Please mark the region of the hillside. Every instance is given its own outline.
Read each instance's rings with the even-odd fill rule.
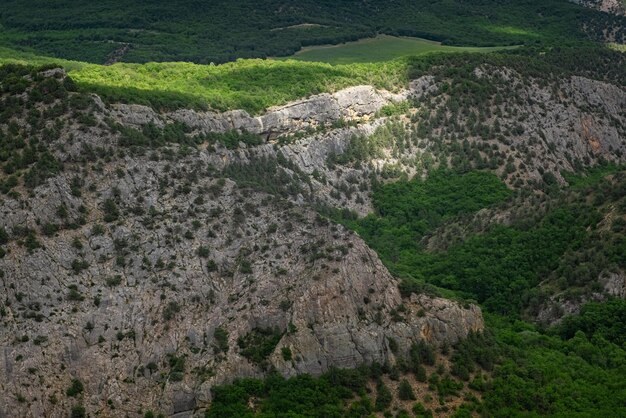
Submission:
[[[583,6],[593,8],[601,11],[618,15],[624,15],[626,12],[626,4],[621,0],[577,0],[573,2],[583,5]]]
[[[244,2],[132,2],[122,9],[116,1],[39,2],[36,11],[10,0],[0,14],[0,74],[0,287],[0,418],[11,417],[403,417],[626,416],[626,333],[626,54],[604,43],[620,41],[624,18],[561,1],[395,2]],[[372,41],[311,49],[314,60],[241,58],[292,54],[304,45],[335,43],[383,33]],[[409,35],[438,40],[439,44],[389,35]],[[383,39],[390,48],[382,54],[376,41]],[[411,52],[415,44],[432,50]]]
[[[577,6],[564,0],[446,1],[406,0],[381,2],[353,0],[339,2],[304,0],[289,3],[282,0],[242,1],[215,0],[151,1],[148,8],[144,2],[130,2],[119,8],[119,0],[87,1],[39,0],[35,1],[7,0],[0,11],[0,23],[3,29],[0,38],[0,46],[68,59],[95,63],[165,61],[186,61],[198,63],[221,63],[241,58],[260,58],[292,55],[302,47],[313,45],[332,44],[371,37],[379,33],[390,35],[414,36],[442,42],[447,45],[480,46],[558,44],[610,38],[614,42],[624,42],[624,19]]]

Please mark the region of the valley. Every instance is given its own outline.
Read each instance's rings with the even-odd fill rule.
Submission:
[[[1,15],[0,69],[0,418],[11,417],[442,417],[625,416],[626,314],[626,67],[623,17],[562,1],[480,2],[306,2],[199,2],[131,4],[123,11],[117,1],[79,2],[66,9],[56,0],[29,12],[20,0],[10,0]],[[245,29],[233,18],[249,14]]]
[[[438,42],[418,38],[398,37],[379,35],[374,38],[370,38],[338,45],[331,45],[307,47],[302,49],[289,58],[303,61],[324,62],[331,64],[338,64],[365,63],[387,61],[403,57],[412,56],[435,52],[491,52],[507,48],[505,47],[459,47],[442,45]]]

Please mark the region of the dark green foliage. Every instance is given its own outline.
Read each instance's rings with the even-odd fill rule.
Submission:
[[[250,398],[254,397],[260,401],[256,412],[261,416],[289,416],[298,417],[303,416],[314,417],[342,418],[347,416],[368,416],[373,410],[370,400],[363,400],[349,403],[347,409],[344,405],[344,401],[353,398],[358,391],[363,390],[368,373],[363,370],[342,370],[334,369],[318,378],[314,378],[308,375],[301,375],[293,378],[287,379],[277,375],[271,375],[263,381],[252,379],[237,380],[233,385],[219,386],[212,388],[213,399],[210,407],[206,413],[206,418],[229,418],[252,417],[256,415],[248,408]],[[365,411],[366,415],[360,415],[355,411]],[[346,411],[353,409],[353,415]]]
[[[84,387],[81,381],[77,379],[73,379],[70,386],[66,391],[67,396],[75,397],[84,391]]]
[[[73,301],[79,302],[84,300],[84,296],[78,290],[77,286],[75,285],[72,285],[68,286],[69,291],[68,294],[68,300]]]
[[[293,355],[291,349],[288,347],[282,347],[281,349],[281,353],[284,360],[286,361],[290,361],[293,359]]]
[[[209,260],[207,263],[207,269],[210,273],[211,272],[217,271],[218,268],[217,265],[214,260]]]
[[[55,224],[47,223],[42,226],[42,233],[47,236],[53,236],[59,230],[59,226]]]
[[[185,368],[185,361],[186,363],[185,357],[179,357],[175,355],[171,354],[168,357],[168,364],[170,368],[169,379],[170,381],[177,382],[183,380],[184,376]]]
[[[104,220],[106,222],[112,222],[118,219],[120,214],[117,205],[113,199],[106,199],[103,204]]]
[[[402,379],[398,387],[398,398],[405,401],[410,400],[415,400],[416,398],[412,388],[410,384],[406,379]]]
[[[34,251],[36,249],[41,248],[41,245],[36,236],[34,232],[35,231],[29,230],[24,241],[24,245],[29,251],[30,252]]]
[[[477,66],[485,65],[512,68],[524,76],[536,78],[547,81],[574,75],[578,75],[596,79],[605,80],[621,85],[626,84],[626,76],[623,71],[623,67],[626,62],[626,56],[622,53],[595,45],[579,45],[575,46],[551,48],[547,50],[532,48],[522,48],[514,50],[488,54],[438,54],[430,56],[409,58],[408,63],[409,78],[414,79],[426,74],[431,74],[439,78],[450,79],[454,81],[451,87],[456,90],[448,92],[459,94],[463,99],[471,102],[478,103],[494,90],[492,86],[470,75]],[[467,83],[470,79],[474,83]]]
[[[225,328],[219,327],[215,329],[214,335],[215,343],[213,346],[215,353],[224,353],[228,352],[229,348],[228,343],[228,333]]]
[[[394,182],[380,187],[374,192],[374,203],[377,214],[369,216],[357,222],[346,222],[357,230],[382,256],[384,260],[396,260],[409,249],[417,250],[419,238],[448,219],[463,214],[471,213],[507,198],[510,194],[505,185],[494,175],[484,172],[474,172],[459,176],[451,172],[439,171],[431,174],[427,180],[423,182],[418,180]]]
[[[424,418],[432,418],[433,415],[431,410],[427,409],[419,402],[418,402],[413,405],[412,410],[413,414],[417,417]]]
[[[558,196],[545,215],[518,220],[510,226],[494,225],[482,234],[473,235],[444,252],[432,253],[423,251],[419,243],[420,238],[447,219],[476,210],[507,195],[506,190],[497,188],[498,180],[485,174],[476,180],[487,183],[483,188],[474,188],[464,179],[473,174],[460,175],[447,173],[410,186],[402,181],[380,187],[374,194],[374,204],[378,213],[356,221],[344,216],[342,222],[355,229],[378,252],[391,271],[405,278],[400,288],[403,294],[426,291],[425,282],[441,287],[454,290],[481,303],[494,312],[519,314],[523,309],[536,310],[545,297],[536,287],[546,277],[563,289],[574,286],[592,291],[593,284],[603,271],[626,266],[626,241],[622,234],[596,230],[602,218],[602,212],[596,207],[623,200],[620,193],[626,181],[626,177],[619,172],[609,180],[598,179],[594,186],[565,193],[569,198]]]
[[[72,407],[70,415],[70,418],[83,418],[87,417],[86,410],[84,406],[80,405],[77,405]]]
[[[24,176],[24,185],[31,189],[43,184],[46,179],[59,173],[62,168],[61,164],[48,152],[46,151],[40,155],[35,163]]]
[[[380,379],[376,386],[376,390],[375,411],[383,411],[390,407],[393,400],[393,396],[391,392],[387,386]]]
[[[582,309],[579,315],[569,316],[556,328],[556,332],[564,339],[570,339],[574,337],[578,331],[582,331],[588,339],[603,339],[622,347],[626,342],[626,332],[625,328],[626,320],[626,302],[622,299],[613,299],[603,303],[592,302],[585,305]]]
[[[310,178],[299,170],[297,166],[285,158],[279,153],[279,158],[252,158],[248,164],[232,164],[226,167],[223,172],[224,177],[230,178],[236,182],[241,187],[248,187],[284,197],[302,195],[306,197],[310,194],[306,187],[310,185]]]
[[[209,248],[204,246],[200,246],[197,251],[198,256],[203,257],[201,258],[206,258],[208,257],[210,253]]]
[[[163,311],[163,319],[166,321],[173,319],[176,313],[180,312],[181,309],[179,304],[175,301],[170,301],[167,305]]]
[[[546,300],[545,290],[537,288],[541,281],[548,281],[564,290],[572,286],[592,290],[602,272],[626,268],[626,245],[620,221],[609,229],[599,227],[605,213],[623,205],[625,176],[619,170],[599,168],[600,175],[591,174],[583,181],[570,178],[574,188],[561,192],[553,190],[548,210],[515,220],[511,226],[493,226],[483,233],[473,235],[439,253],[427,253],[415,242],[430,229],[424,212],[398,211],[399,202],[410,201],[412,197],[395,193],[375,193],[374,207],[384,209],[376,224],[396,229],[384,239],[378,238],[386,233],[385,228],[371,229],[367,219],[358,221],[344,215],[343,222],[359,231],[383,257],[389,267],[404,278],[403,289],[422,292],[426,281],[458,292],[482,302],[487,311],[504,312],[515,318],[522,312],[534,312],[535,306]],[[570,416],[574,410],[581,415],[618,416],[624,413],[624,382],[622,377],[626,356],[620,344],[624,344],[624,301],[610,300],[604,303],[591,303],[583,308],[580,316],[567,317],[561,325],[545,334],[527,324],[488,316],[492,333],[473,334],[453,348],[451,373],[463,380],[471,379],[471,387],[484,393],[483,413],[487,416],[505,417],[518,415],[521,410],[531,414]],[[430,384],[442,399],[459,393],[461,384],[448,376],[431,375]],[[420,366],[423,348],[413,346],[407,365],[415,372],[417,380],[426,380],[425,370]],[[493,373],[494,381],[482,378],[484,371]],[[424,205],[419,201],[407,208]],[[393,244],[398,251],[388,251]],[[401,225],[412,225],[403,230]],[[462,191],[458,201],[463,201]]]
[[[235,3],[226,0],[198,3],[193,0],[185,0],[173,3],[162,0],[154,1],[149,9],[140,3],[122,3],[118,0],[104,0],[97,4],[84,0],[68,3],[58,0],[37,3],[35,8],[25,0],[6,0],[3,5],[0,23],[6,30],[0,40],[15,48],[31,48],[46,55],[103,63],[125,44],[132,45],[120,59],[131,62],[166,61],[223,62],[237,58],[291,55],[303,46],[343,42],[371,36],[378,32],[394,35],[417,36],[452,44],[479,45],[562,43],[572,39],[599,38],[605,25],[616,27],[614,37],[623,38],[623,19],[592,11],[559,0],[490,1],[468,2],[457,0],[442,2],[404,0],[363,3],[356,0],[337,2],[302,0],[294,2],[287,11],[279,0],[243,1]],[[101,42],[113,38],[116,42]]]
[[[85,260],[74,259],[72,262],[71,266],[74,273],[74,274],[78,274],[82,271],[88,268],[89,266],[88,262]]]
[[[265,329],[255,328],[243,337],[239,337],[237,343],[243,356],[257,365],[263,365],[267,359],[273,352],[276,346],[281,339],[284,333],[276,328],[269,328]]]
[[[416,372],[419,366],[423,365],[427,365],[431,366],[435,365],[436,358],[435,356],[435,352],[432,346],[422,340],[417,343],[412,344],[409,354],[409,360],[412,371]]]
[[[117,286],[122,283],[122,276],[118,275],[115,276],[107,277],[105,280],[106,285],[109,287],[113,287]]]

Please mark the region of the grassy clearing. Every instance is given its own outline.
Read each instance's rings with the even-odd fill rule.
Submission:
[[[315,46],[305,48],[288,58],[303,61],[323,62],[333,64],[372,63],[392,60],[398,58],[436,52],[489,52],[503,49],[503,47],[459,47],[442,45],[441,43],[424,39],[405,37],[397,37],[385,35],[380,35],[374,38],[369,38],[337,45]]]

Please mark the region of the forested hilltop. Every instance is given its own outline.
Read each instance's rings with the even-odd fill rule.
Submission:
[[[378,33],[420,37],[460,46],[484,46],[534,44],[564,44],[585,40],[609,40],[619,42],[624,40],[624,18],[590,10],[563,0],[446,1],[410,0],[386,1],[276,0],[242,1],[216,0],[185,0],[174,2],[165,0],[124,2],[117,0],[90,1],[86,0],[5,0],[0,11],[0,46],[61,58],[98,63],[114,62],[187,61],[198,63],[221,63],[239,58],[260,58],[291,55],[304,46],[344,42],[373,36]]]
[[[626,417],[626,87],[625,18],[557,0],[334,1],[38,1],[6,0],[0,15],[0,330],[0,418],[49,416],[158,418],[323,417],[385,418],[430,417]],[[583,4],[603,8],[612,1],[587,1]],[[334,47],[318,45],[374,37]],[[305,45],[306,53],[283,59]]]

